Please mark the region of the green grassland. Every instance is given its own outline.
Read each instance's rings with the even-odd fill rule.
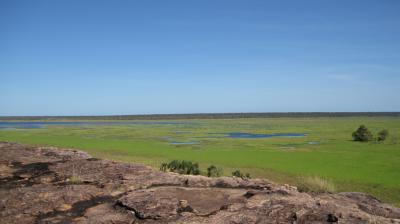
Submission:
[[[369,193],[384,201],[400,206],[400,117],[337,117],[335,118],[268,118],[222,119],[215,120],[209,119],[187,120],[177,124],[133,124],[98,126],[48,126],[42,129],[7,129],[0,130],[0,140],[39,145],[47,145],[80,149],[88,152],[95,157],[122,161],[139,162],[158,168],[161,163],[175,159],[199,162],[203,171],[210,163],[224,168],[224,175],[229,175],[232,170],[237,169],[248,172],[254,177],[266,178],[276,182],[297,185],[302,177],[323,177],[333,182],[337,191],[361,191]],[[306,137],[282,137],[255,139],[210,138],[209,133],[219,133],[222,132],[277,133],[306,133]],[[373,142],[364,143],[351,141],[351,133],[361,124],[365,124],[374,134],[383,129],[388,129],[390,133],[388,140],[383,143]],[[171,140],[181,142],[194,141],[199,143],[192,145],[170,145]]]

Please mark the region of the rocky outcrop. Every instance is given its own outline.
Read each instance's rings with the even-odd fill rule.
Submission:
[[[95,159],[86,153],[74,150],[45,147],[35,147],[3,142],[0,145],[0,223],[167,223],[316,223],[400,223],[400,209],[383,203],[372,197],[361,193],[349,193],[313,195],[298,192],[296,188],[287,185],[281,186],[262,180],[243,180],[239,178],[209,178],[201,176],[191,176],[160,172],[143,165],[123,163]]]

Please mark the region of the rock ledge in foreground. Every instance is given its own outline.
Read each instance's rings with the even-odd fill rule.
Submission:
[[[383,203],[368,195],[360,193],[350,193],[311,195],[298,192],[294,187],[277,185],[263,180],[253,180],[247,181],[236,178],[210,178],[199,176],[191,176],[160,172],[143,165],[123,163],[95,159],[86,153],[80,151],[50,147],[35,147],[0,141],[0,223],[167,223],[298,223],[400,223],[400,209]]]

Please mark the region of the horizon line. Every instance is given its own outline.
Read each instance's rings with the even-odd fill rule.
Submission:
[[[91,117],[97,118],[108,117],[116,117],[114,118],[123,117],[150,117],[155,116],[159,117],[178,116],[219,116],[217,117],[226,116],[239,116],[250,117],[253,115],[258,116],[267,115],[371,115],[375,114],[380,115],[392,115],[400,116],[400,111],[378,111],[373,112],[369,111],[349,112],[340,111],[330,112],[321,112],[316,111],[312,112],[219,112],[215,113],[211,112],[203,113],[160,113],[138,114],[132,114],[106,115],[108,114],[100,115],[0,115],[0,119],[9,118],[68,118]]]

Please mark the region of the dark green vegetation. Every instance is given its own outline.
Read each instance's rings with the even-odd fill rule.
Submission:
[[[365,125],[361,125],[357,130],[352,133],[353,140],[356,141],[366,142],[374,140],[373,134],[372,133]],[[381,142],[385,141],[389,135],[389,134],[388,130],[384,129],[378,133],[378,138],[377,136],[376,141]]]
[[[384,129],[385,130],[380,131],[378,134],[377,140],[380,141],[384,141],[388,138],[389,134],[388,130]]]
[[[373,134],[369,131],[365,125],[361,125],[356,131],[352,133],[353,140],[356,141],[367,142],[373,140]]]
[[[237,177],[244,179],[250,179],[251,177],[249,173],[243,174],[245,173],[243,173],[239,170],[234,170],[236,171],[232,172],[232,176]]]
[[[200,173],[200,171],[198,163],[194,163],[190,161],[181,160],[183,161],[175,160],[170,161],[172,162],[166,163],[162,163],[160,167],[160,170],[163,171],[168,171],[175,172],[181,174],[186,174],[199,175]]]
[[[207,174],[200,170],[199,165],[200,164],[190,161],[183,160],[181,161],[177,160],[173,160],[168,163],[162,163],[160,166],[160,171],[167,172],[165,171],[175,172],[181,174],[202,175],[206,175],[209,177],[218,177],[222,175],[223,173],[222,168],[217,167],[213,165],[212,165],[207,168]]]
[[[222,175],[223,173],[223,172],[222,168],[214,166],[215,165],[212,165],[208,167],[207,170],[207,176],[210,177],[218,177]]]
[[[400,117],[318,117],[274,118],[224,119],[181,120],[176,124],[138,124],[111,126],[51,126],[41,129],[28,129],[0,130],[0,140],[39,145],[46,145],[80,149],[88,152],[95,157],[109,159],[143,163],[158,169],[164,161],[183,160],[199,163],[199,169],[206,171],[208,167],[212,165],[223,168],[223,175],[231,176],[232,172],[239,169],[242,173],[250,173],[253,178],[267,178],[280,183],[286,183],[297,186],[305,182],[309,187],[312,180],[303,181],[307,178],[317,177],[326,180],[335,187],[334,191],[358,191],[367,192],[383,200],[400,206],[400,144],[398,140],[400,136]],[[223,133],[226,132],[240,132],[266,134],[277,133],[305,133],[306,137],[282,137],[250,139],[211,138],[208,133]],[[390,133],[384,142],[373,141],[365,142],[353,141],[351,134],[362,123],[373,133],[377,133],[386,128]],[[170,141],[183,142],[196,142],[196,144],[178,145],[171,145]]]

